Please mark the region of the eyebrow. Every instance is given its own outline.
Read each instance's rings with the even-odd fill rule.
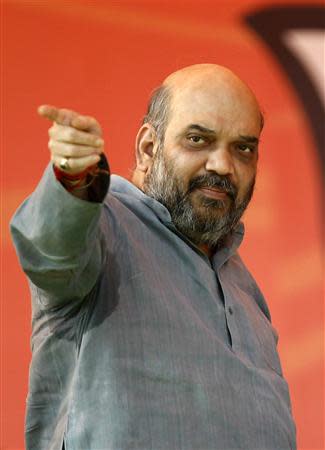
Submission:
[[[196,130],[201,132],[204,133],[216,136],[217,135],[216,131],[205,127],[199,124],[192,124],[187,127],[186,127],[185,131]],[[247,143],[253,144],[257,144],[259,143],[259,139],[255,136],[247,135],[239,135],[239,139]]]
[[[216,132],[213,130],[207,128],[201,125],[197,124],[190,124],[186,129],[187,131],[191,130],[195,130],[208,134],[212,134],[216,135]]]
[[[248,142],[246,143],[257,144],[259,143],[259,139],[257,137],[253,136],[247,136],[239,135],[239,138],[243,141]]]

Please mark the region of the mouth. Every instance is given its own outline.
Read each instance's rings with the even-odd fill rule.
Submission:
[[[229,198],[229,194],[223,190],[218,189],[213,187],[202,187],[197,189],[204,195],[210,198],[217,200],[224,200]]]

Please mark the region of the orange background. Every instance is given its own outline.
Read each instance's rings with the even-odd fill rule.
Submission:
[[[247,82],[257,94],[266,116],[266,125],[262,137],[259,175],[254,199],[245,217],[247,234],[241,252],[267,298],[274,324],[280,334],[279,349],[285,375],[289,383],[297,428],[299,449],[324,449],[323,308],[320,213],[321,199],[320,171],[313,136],[294,88],[273,54],[243,20],[243,16],[272,3],[266,0],[241,0],[235,1],[199,0],[139,0],[117,1],[9,0],[2,2],[1,169],[2,266],[1,289],[2,344],[1,412],[2,420],[1,449],[22,449],[24,414],[30,356],[30,306],[27,282],[19,267],[8,232],[8,221],[19,204],[35,187],[48,161],[47,140],[48,123],[37,116],[36,109],[39,104],[47,103],[68,107],[96,117],[103,126],[107,152],[113,172],[128,177],[133,166],[134,138],[151,91],[170,72],[193,63],[212,62],[228,66]],[[306,2],[286,1],[285,5],[310,4]]]

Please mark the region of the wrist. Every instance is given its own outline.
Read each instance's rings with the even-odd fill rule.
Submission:
[[[80,172],[72,174],[70,174],[53,165],[53,168],[56,179],[70,192],[76,190],[83,189],[91,185],[97,175],[98,166],[96,165],[91,166]]]

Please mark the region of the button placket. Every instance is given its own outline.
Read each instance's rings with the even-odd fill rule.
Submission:
[[[226,282],[223,282],[222,277],[218,271],[217,275],[218,281],[222,295],[224,303],[225,313],[226,322],[228,331],[231,339],[231,344],[233,351],[238,352],[240,351],[240,342],[237,325],[236,320],[235,308],[232,302],[227,294],[226,286]]]

